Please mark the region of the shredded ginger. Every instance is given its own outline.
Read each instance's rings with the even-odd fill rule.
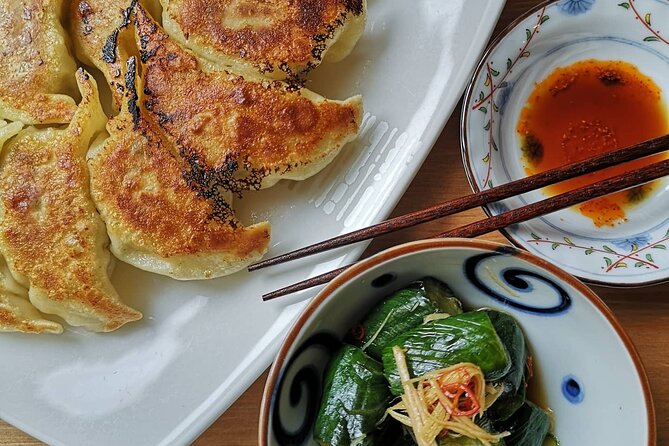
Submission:
[[[510,433],[490,433],[475,423],[475,417],[482,415],[501,393],[501,389],[486,385],[483,373],[479,367],[471,363],[460,363],[450,367],[433,371],[416,378],[411,378],[403,350],[398,346],[393,346],[393,353],[404,392],[399,402],[387,410],[387,414],[412,429],[418,446],[437,446],[437,437],[449,435],[454,436],[464,436],[478,440],[485,446],[491,446]]]

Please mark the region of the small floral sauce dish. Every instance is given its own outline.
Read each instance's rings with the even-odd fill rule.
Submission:
[[[537,91],[545,82],[568,68],[590,64],[631,67],[633,79],[647,79],[658,107],[657,119],[662,129],[649,137],[669,134],[669,0],[561,0],[545,2],[516,20],[491,44],[477,68],[466,93],[462,114],[462,154],[469,181],[474,191],[480,191],[531,175],[527,158],[547,156],[542,145],[522,133],[520,123],[536,103]],[[640,286],[666,281],[669,275],[669,178],[656,180],[642,196],[631,189],[625,192],[630,204],[629,209],[577,206],[506,228],[503,232],[511,242],[588,282],[609,286]],[[636,129],[646,119],[622,106],[617,129],[595,117],[582,116],[562,127],[558,118],[560,110],[545,108],[544,127],[555,126],[554,131],[562,141],[551,154],[572,144],[574,150],[582,152],[582,160],[592,144],[610,144],[606,151],[641,141],[650,137],[625,143],[621,134]],[[484,206],[488,215],[496,215],[555,195],[543,189]],[[615,69],[600,69],[599,79],[614,99],[626,81],[620,78]],[[545,91],[544,96],[557,96],[570,87],[579,74],[568,77],[563,73],[561,80]],[[571,104],[583,113],[597,101],[586,93]],[[614,219],[604,220],[604,213],[614,211],[621,214]]]

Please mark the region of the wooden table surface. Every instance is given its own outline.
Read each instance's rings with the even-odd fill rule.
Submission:
[[[656,412],[658,446],[669,445],[669,284],[635,289],[609,289],[601,287],[591,287],[607,303],[632,339],[642,358],[650,381]],[[426,207],[470,192],[462,166],[459,141],[459,104],[427,160],[395,210],[393,215],[398,215]],[[193,445],[199,446],[221,445],[232,446],[245,446],[257,443],[257,421],[266,372],[249,388],[235,404],[212,425]],[[484,217],[483,212],[477,209],[385,237],[372,242],[365,255],[369,255],[396,244],[428,237],[434,234]],[[0,420],[0,446],[13,445],[38,445],[42,443]],[[495,35],[521,13],[539,2],[535,0],[508,0],[495,31]],[[493,241],[506,242],[501,234],[496,233],[481,238]]]

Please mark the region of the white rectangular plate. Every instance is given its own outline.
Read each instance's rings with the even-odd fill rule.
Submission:
[[[211,424],[270,364],[289,325],[315,291],[309,291],[269,303],[260,302],[263,293],[350,262],[365,248],[361,245],[251,274],[245,272],[212,281],[180,282],[141,271],[119,262],[113,278],[119,293],[132,306],[142,311],[146,318],[110,334],[95,334],[68,328],[62,336],[0,334],[0,417],[51,445],[156,445],[189,443]],[[312,74],[308,87],[330,98],[341,99],[361,92],[366,112],[359,139],[348,145],[332,165],[312,179],[300,183],[284,182],[269,190],[251,193],[234,205],[246,224],[268,219],[272,225],[271,256],[379,221],[389,214],[419,168],[455,106],[505,2],[498,0],[369,0],[367,30],[352,54],[342,63],[322,66]]]

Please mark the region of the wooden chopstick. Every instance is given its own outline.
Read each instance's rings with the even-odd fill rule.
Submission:
[[[461,237],[476,237],[510,225],[519,223],[569,207],[579,203],[651,181],[669,175],[669,158],[634,171],[630,172],[608,179],[525,206],[438,234],[432,238]],[[266,294],[261,298],[265,301],[306,289],[326,283],[352,265],[348,265],[335,270]]]
[[[253,271],[293,260],[400,230],[497,201],[515,196],[585,174],[650,155],[669,149],[669,134],[653,139],[618,150],[593,157],[586,160],[550,170],[476,193],[441,203],[432,207],[396,217],[374,225],[339,236],[250,265],[247,270]]]

